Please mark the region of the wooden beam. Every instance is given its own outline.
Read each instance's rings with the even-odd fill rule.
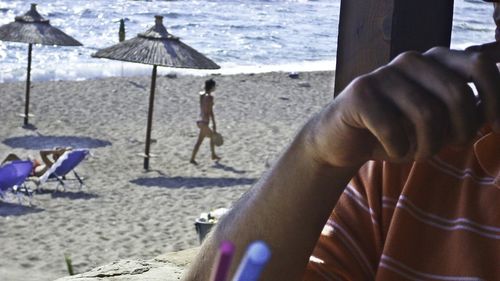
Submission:
[[[372,71],[388,62],[402,52],[410,50],[424,51],[434,46],[450,46],[453,12],[453,0],[420,0],[416,1],[402,0],[342,0],[341,4],[337,53],[337,60],[335,80],[335,95],[341,92],[355,77]]]

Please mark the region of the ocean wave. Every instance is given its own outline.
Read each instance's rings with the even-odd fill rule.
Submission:
[[[333,61],[336,55],[337,31],[339,16],[340,0],[222,0],[194,1],[188,0],[164,1],[95,0],[90,1],[58,0],[50,3],[40,3],[37,8],[43,16],[51,20],[52,24],[83,43],[83,47],[57,47],[36,45],[33,50],[33,67],[34,79],[51,80],[86,79],[116,75],[149,75],[150,69],[143,73],[140,66],[128,66],[122,71],[122,64],[105,60],[98,60],[91,57],[98,49],[118,43],[118,22],[121,18],[125,19],[126,38],[129,39],[151,27],[154,23],[153,16],[159,14],[165,16],[164,23],[168,31],[177,36],[184,42],[231,71],[239,69],[280,69],[279,66],[294,64],[303,65],[311,61]],[[472,45],[472,40],[479,42],[487,42],[491,40],[494,26],[491,18],[492,6],[476,0],[456,0],[455,5],[455,15],[452,38],[452,44],[456,46]],[[27,44],[3,42],[0,45],[0,81],[17,81],[24,80],[27,56]],[[5,24],[14,20],[14,16],[24,13],[28,10],[32,0],[20,0],[16,1],[4,1],[0,10],[0,24]]]

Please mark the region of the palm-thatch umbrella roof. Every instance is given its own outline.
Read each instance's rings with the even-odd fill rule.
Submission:
[[[15,21],[2,26],[0,26],[0,40],[5,41],[25,43],[29,43],[28,54],[28,66],[27,71],[26,94],[24,120],[24,124],[28,125],[29,105],[30,73],[31,69],[31,62],[32,44],[54,45],[65,46],[82,46],[82,44],[59,29],[50,25],[50,21],[41,16],[36,9],[36,4],[31,4],[31,9],[23,15],[15,17]]]
[[[170,67],[179,68],[206,69],[217,69],[221,67],[194,49],[184,43],[168,32],[162,22],[163,16],[156,16],[155,26],[143,33],[138,34],[138,36],[120,43],[100,50],[91,56],[98,58],[104,58],[122,61]]]
[[[48,45],[71,46],[81,46],[82,44],[59,29],[50,25],[50,21],[41,16],[36,9],[36,4],[32,4],[31,9],[23,15],[15,17],[15,21],[7,24],[0,27],[0,40],[14,42]]]
[[[220,67],[211,60],[181,41],[176,37],[169,33],[163,24],[163,16],[155,16],[155,25],[144,33],[137,34],[138,36],[101,50],[92,55],[92,57],[109,59],[153,65],[151,88],[149,104],[148,119],[146,137],[146,145],[144,157],[144,169],[149,169],[150,145],[152,122],[157,66],[162,66],[178,68],[207,69],[219,69]]]

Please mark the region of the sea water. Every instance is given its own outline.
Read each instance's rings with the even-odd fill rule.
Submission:
[[[118,43],[119,19],[125,19],[126,39],[131,38],[153,26],[155,14],[164,16],[164,23],[170,33],[181,38],[181,40],[213,60],[222,67],[217,73],[223,74],[276,71],[334,70],[335,62],[340,0],[176,0],[165,1],[97,0],[47,0],[38,2],[38,12],[49,20],[51,24],[83,43],[84,47],[62,47],[35,45],[33,49],[32,80],[79,80],[117,76],[150,75],[152,66],[92,58],[91,55],[99,49]],[[494,25],[491,15],[493,11],[492,5],[478,0],[455,0],[455,12],[451,47],[462,48],[474,43],[491,41],[494,37]],[[20,81],[26,78],[27,44],[0,41],[0,82]],[[13,21],[15,16],[27,12],[34,0],[2,1],[0,3],[0,26]],[[172,73],[207,74],[207,71],[175,69],[160,67],[159,74]]]

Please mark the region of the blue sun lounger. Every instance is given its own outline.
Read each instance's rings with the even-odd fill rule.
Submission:
[[[28,177],[31,173],[33,168],[33,163],[29,160],[15,160],[0,166],[0,196],[4,201],[6,198],[6,196],[9,192],[15,194],[18,198],[18,199],[21,204],[21,198],[20,196],[22,192],[29,197],[29,202],[31,206],[31,197],[32,193],[27,187],[24,183]]]
[[[84,179],[78,175],[75,169],[89,154],[89,150],[85,149],[76,149],[67,151],[62,155],[59,158],[43,175],[39,177],[37,184],[38,187],[48,181],[57,181],[58,183],[56,189],[61,185],[65,191],[66,187],[65,182],[69,180],[77,180],[80,184],[79,188],[81,189],[84,185]],[[67,176],[72,171],[76,179],[68,179]]]

